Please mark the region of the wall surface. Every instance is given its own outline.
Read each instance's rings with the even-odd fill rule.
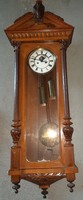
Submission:
[[[12,140],[10,134],[11,124],[13,113],[13,88],[14,60],[14,56],[13,49],[10,44],[4,32],[4,29],[11,25],[14,21],[17,18],[24,14],[25,12],[32,11],[32,8],[35,2],[34,0],[0,0],[0,200],[29,200],[42,200],[42,196],[40,194],[40,189],[35,185],[28,182],[22,181],[21,184],[21,188],[17,196],[12,189],[12,185],[9,178],[7,173],[9,169],[10,161],[10,148],[12,144]],[[73,141],[75,145],[75,156],[76,164],[79,168],[79,172],[76,177],[77,177],[75,182],[76,186],[73,193],[71,194],[68,189],[66,180],[62,180],[54,184],[49,188],[49,192],[48,199],[53,200],[65,200],[63,199],[70,200],[83,200],[83,132],[83,74],[83,17],[83,0],[44,0],[43,2],[45,6],[46,10],[48,10],[64,18],[67,23],[72,24],[75,28],[72,43],[67,52],[68,60],[68,68],[69,88],[71,111],[71,115],[73,123],[74,131],[73,137]]]

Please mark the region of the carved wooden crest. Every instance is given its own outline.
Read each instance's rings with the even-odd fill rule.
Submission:
[[[13,25],[12,25],[5,30],[6,33],[11,43],[21,41],[19,42],[36,41],[59,41],[63,39],[64,40],[68,40],[70,44],[74,27],[64,22],[64,20],[60,17],[50,12],[45,12],[42,21],[38,23],[34,20],[34,14],[30,12],[24,15],[16,20]]]

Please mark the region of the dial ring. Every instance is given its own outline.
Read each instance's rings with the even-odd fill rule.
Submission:
[[[29,54],[28,59],[28,63],[30,68],[35,72],[40,74],[44,74],[52,70],[55,65],[56,58],[57,58],[50,50],[42,48],[39,48],[34,50]]]

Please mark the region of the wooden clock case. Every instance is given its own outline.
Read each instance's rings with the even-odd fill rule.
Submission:
[[[10,177],[11,175],[11,181],[15,184],[14,188],[17,193],[20,186],[19,183],[21,179],[23,179],[38,184],[43,190],[44,198],[47,192],[46,190],[51,184],[63,178],[67,179],[69,183],[70,191],[73,191],[74,184],[72,183],[75,179],[75,173],[77,173],[77,168],[74,161],[74,147],[71,142],[72,138],[73,129],[71,126],[72,122],[71,122],[69,106],[68,88],[67,73],[66,51],[71,42],[74,28],[70,25],[64,22],[62,18],[50,12],[44,12],[43,16],[38,19],[35,18],[33,13],[29,12],[24,15],[15,21],[14,24],[7,28],[5,31],[9,40],[14,48],[15,55],[16,59],[15,65],[14,88],[14,115],[11,133],[13,140],[13,144],[14,144],[11,148],[11,166],[9,172]],[[28,162],[26,158],[26,150],[27,146],[26,137],[26,129],[30,127],[34,129],[37,119],[36,112],[38,108],[36,103],[33,106],[31,99],[35,102],[37,97],[37,92],[36,87],[38,78],[38,74],[32,72],[28,65],[27,59],[30,52],[38,48],[42,48],[47,49],[54,53],[57,57],[56,66],[51,72],[44,75],[44,85],[46,85],[46,81],[51,76],[56,82],[57,99],[54,106],[53,100],[51,104],[50,102],[51,116],[53,119],[55,114],[55,123],[58,119],[60,139],[60,155],[58,159],[48,162],[35,162],[35,157],[33,162]],[[40,124],[45,120],[44,111],[40,107]],[[31,116],[27,117],[28,110],[31,111]],[[27,104],[27,94],[29,95],[29,99]],[[36,149],[34,155],[34,157],[36,153]]]

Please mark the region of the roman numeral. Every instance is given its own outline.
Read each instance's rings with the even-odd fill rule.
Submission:
[[[51,55],[47,58],[49,58],[53,55]]]
[[[41,72],[43,72],[43,69],[41,69]]]
[[[49,64],[50,67],[53,67],[51,66],[53,65]]]
[[[33,67],[36,65],[33,65],[35,64],[31,65]]]
[[[32,62],[34,62],[34,60],[29,61]]]
[[[36,70],[37,72],[38,68],[37,66],[35,70]]]
[[[36,52],[36,55],[38,55],[38,52]]]
[[[43,54],[43,51],[41,49],[41,54]]]
[[[53,60],[50,60],[50,62],[53,62]]]
[[[46,69],[47,70],[48,70],[47,66]]]
[[[32,56],[31,59],[34,59],[34,56]]]

